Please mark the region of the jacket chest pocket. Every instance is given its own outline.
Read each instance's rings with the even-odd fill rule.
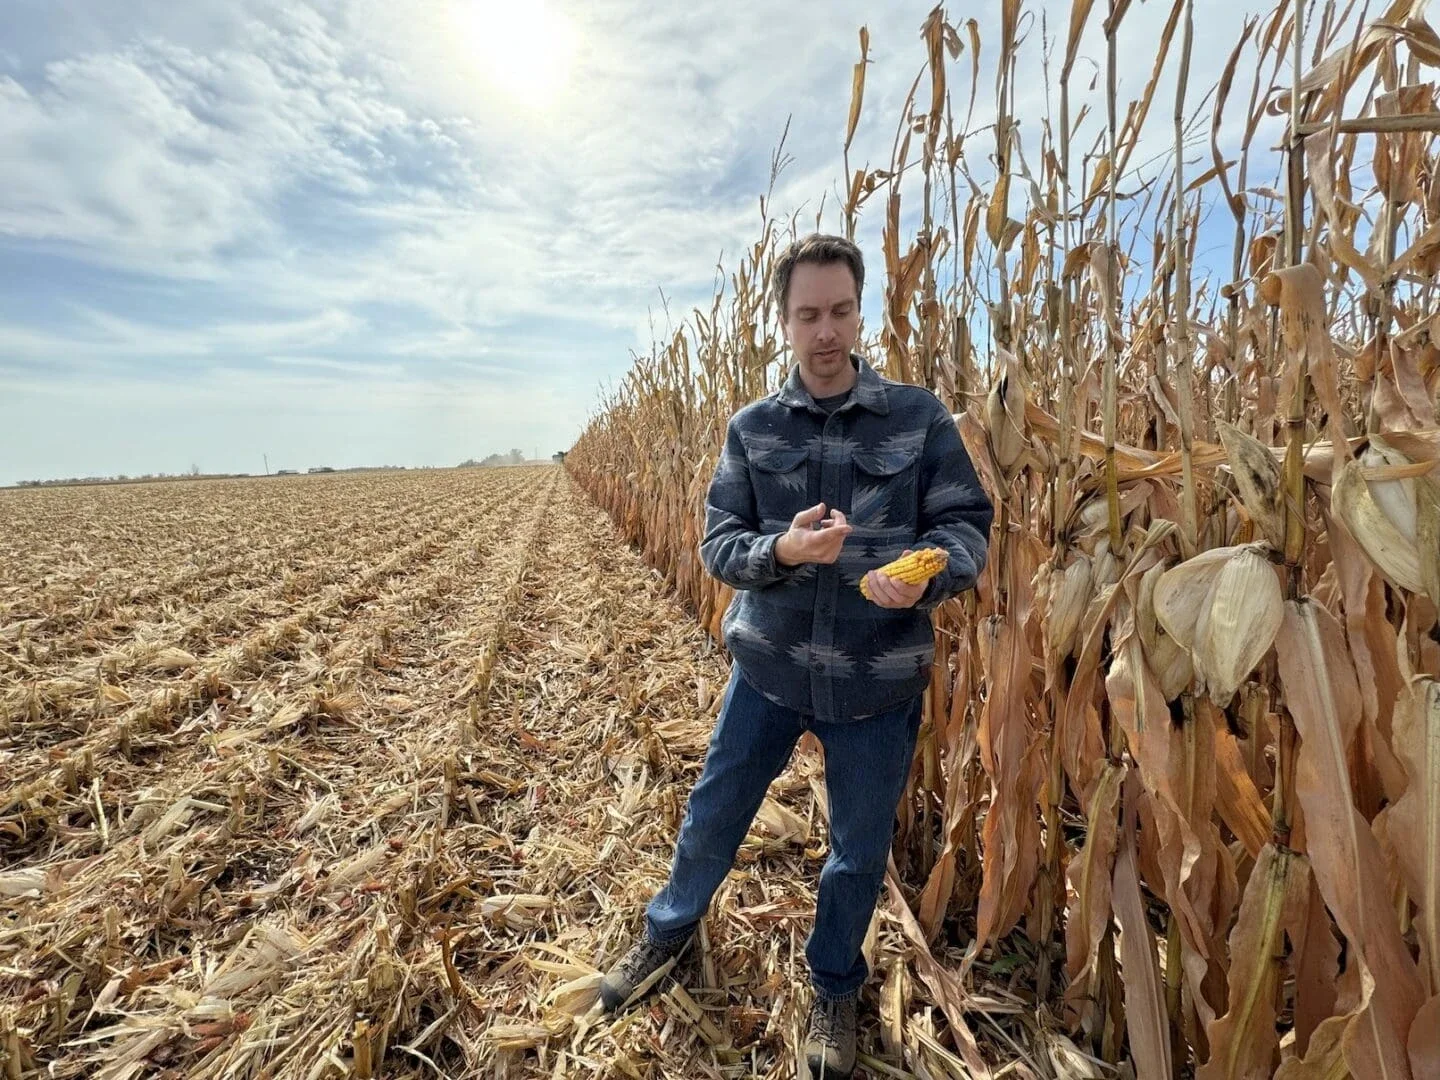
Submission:
[[[753,452],[749,455],[758,514],[761,519],[761,531],[767,531],[766,522],[789,521],[808,505],[807,500],[809,451],[803,448],[769,448]]]
[[[853,453],[854,468],[851,503],[851,520],[877,527],[898,528],[915,528],[918,524],[918,450],[858,450]]]

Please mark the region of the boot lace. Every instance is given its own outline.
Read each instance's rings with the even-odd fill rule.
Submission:
[[[844,1002],[837,1000],[818,998],[815,1002],[812,1012],[813,1033],[816,1041],[822,1045],[829,1047],[838,1047],[847,1026],[846,1022],[847,1014]]]
[[[622,961],[621,973],[626,982],[635,983],[647,976],[670,958],[671,951],[647,940],[636,944]]]

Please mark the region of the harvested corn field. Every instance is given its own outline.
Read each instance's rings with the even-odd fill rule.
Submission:
[[[561,470],[543,469],[447,471],[4,493],[8,545],[0,565],[0,774],[0,1076],[129,1077],[792,1076],[805,1006],[803,945],[826,844],[818,758],[803,751],[774,787],[708,922],[705,948],[655,1001],[610,1023],[586,1019],[603,965],[635,931],[640,905],[663,881],[679,821],[728,675],[724,657]],[[940,1014],[913,999],[908,923],[882,911],[869,947],[887,1007],[861,1034],[876,1076],[898,1068],[903,1050],[947,1076]],[[1033,1045],[1018,1001],[1001,992],[966,1003],[986,1010],[985,1041]]]

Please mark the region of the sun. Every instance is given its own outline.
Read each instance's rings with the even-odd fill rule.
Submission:
[[[573,24],[547,0],[457,0],[457,14],[462,36],[459,46],[469,54],[479,76],[493,88],[514,101],[542,107],[552,102],[566,84],[578,40]]]

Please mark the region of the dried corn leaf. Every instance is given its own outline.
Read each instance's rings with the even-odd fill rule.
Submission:
[[[1116,721],[1123,727],[1146,791],[1154,797],[1155,814],[1160,835],[1165,894],[1185,930],[1186,936],[1204,952],[1205,929],[1183,885],[1201,856],[1202,842],[1195,825],[1185,814],[1183,793],[1176,784],[1184,782],[1182,737],[1171,721],[1170,712],[1153,674],[1145,663],[1137,635],[1132,630],[1121,638],[1105,686]]]
[[[161,649],[148,659],[145,666],[151,671],[176,671],[188,669],[198,664],[198,659],[192,654],[182,649],[175,647],[166,647]]]
[[[852,91],[844,146],[847,151],[852,141],[861,115],[865,78],[865,72],[868,59],[869,35],[868,28],[862,26],[859,31],[861,52],[861,59],[853,66]]]
[[[802,844],[808,843],[810,836],[809,823],[805,818],[771,798],[767,797],[762,803],[755,817],[755,822],[777,839]]]
[[[1275,1024],[1278,990],[1283,974],[1286,932],[1296,938],[1308,903],[1310,874],[1308,862],[1301,855],[1266,844],[1260,853],[1248,883],[1237,920],[1228,941],[1232,963],[1229,975],[1229,997],[1227,1013],[1209,1027],[1210,1058],[1196,1073],[1196,1080],[1267,1080],[1272,1075],[1279,1042]]]
[[[1155,861],[1161,873],[1149,883],[1171,906],[1180,933],[1182,974],[1202,1023],[1207,1023],[1222,1004],[1224,925],[1236,901],[1233,865],[1211,820],[1218,787],[1209,731],[1200,718],[1183,724],[1174,719],[1154,675],[1145,662],[1139,636],[1132,624],[1121,624],[1117,650],[1106,685],[1114,717],[1120,723],[1139,768],[1155,830]]]
[[[1286,601],[1284,622],[1276,643],[1286,701],[1301,738],[1296,767],[1296,791],[1305,815],[1310,859],[1319,887],[1342,932],[1356,946],[1357,958],[1374,980],[1374,994],[1346,1039],[1346,1059],[1355,1074],[1393,1079],[1410,1075],[1403,1047],[1423,995],[1420,978],[1405,946],[1393,911],[1385,901],[1383,860],[1369,825],[1355,808],[1349,769],[1349,755],[1360,719],[1359,691],[1341,627],[1327,610],[1310,601]]]
[[[1146,918],[1141,895],[1136,853],[1138,824],[1135,807],[1140,787],[1133,775],[1126,787],[1126,808],[1115,861],[1113,888],[1115,915],[1120,927],[1120,950],[1127,1030],[1131,1052],[1138,1076],[1159,1078],[1170,1075],[1170,1033],[1158,964],[1156,944]]]
[[[1030,609],[1029,576],[1017,551],[1009,561],[1008,589],[1012,606],[1009,618],[988,618],[982,631],[988,637],[994,690],[982,708],[978,734],[981,763],[996,783],[983,829],[983,841],[986,854],[977,915],[977,941],[988,942],[1011,929],[1022,913],[1039,865],[1039,820],[1034,801],[1044,775],[1039,756],[1040,742],[1031,730],[1027,706],[1031,690],[1032,657],[1025,629]]]
[[[1295,1051],[1301,1055],[1307,1054],[1310,1040],[1323,1022],[1336,1012],[1337,985],[1340,975],[1340,944],[1333,930],[1333,923],[1312,872],[1309,876],[1310,881],[1307,913],[1301,932],[1291,935],[1292,948],[1291,961],[1294,972]]]
[[[1342,1080],[1352,1075],[1346,1063],[1344,1048],[1346,1038],[1354,1025],[1358,1014],[1368,1007],[1368,998],[1352,1012],[1328,1018],[1317,1028],[1303,1057],[1286,1060],[1275,1073],[1275,1080]]]
[[[930,990],[949,1023],[963,1061],[977,1080],[991,1080],[993,1073],[981,1054],[965,1015],[966,994],[960,981],[953,972],[940,964],[934,957],[897,881],[893,855],[889,860],[885,883],[893,908],[898,914],[905,937],[913,950],[918,975]]]
[[[1234,736],[1222,723],[1211,721],[1213,736],[1213,751],[1216,764],[1218,807],[1222,819],[1253,857],[1258,855],[1272,835],[1273,821],[1246,766]],[[1259,733],[1252,733],[1251,738],[1260,738]]]
[[[1242,503],[1263,536],[1275,550],[1282,550],[1284,545],[1283,479],[1279,465],[1271,449],[1232,425],[1222,422],[1218,427],[1231,471],[1239,490]]]
[[[1360,687],[1368,746],[1385,795],[1393,803],[1406,788],[1405,771],[1393,752],[1391,713],[1404,684],[1395,655],[1394,632],[1387,619],[1385,585],[1344,524],[1330,516],[1327,531],[1336,576],[1341,588],[1344,621]]]
[[[1414,1080],[1436,1080],[1440,1075],[1440,996],[1432,996],[1420,1007],[1410,1031],[1407,1048]]]
[[[1068,870],[1072,899],[1066,918],[1067,971],[1070,979],[1069,997],[1074,1001],[1088,994],[1105,928],[1111,919],[1111,895],[1114,857],[1118,836],[1120,794],[1127,771],[1124,765],[1107,761],[1090,802],[1085,840],[1080,852],[1071,859]]]
[[[1409,780],[1406,791],[1390,809],[1390,842],[1394,845],[1411,894],[1418,909],[1415,922],[1428,994],[1440,994],[1440,682],[1425,678],[1416,678],[1401,692],[1394,714],[1395,751],[1403,764]]]

